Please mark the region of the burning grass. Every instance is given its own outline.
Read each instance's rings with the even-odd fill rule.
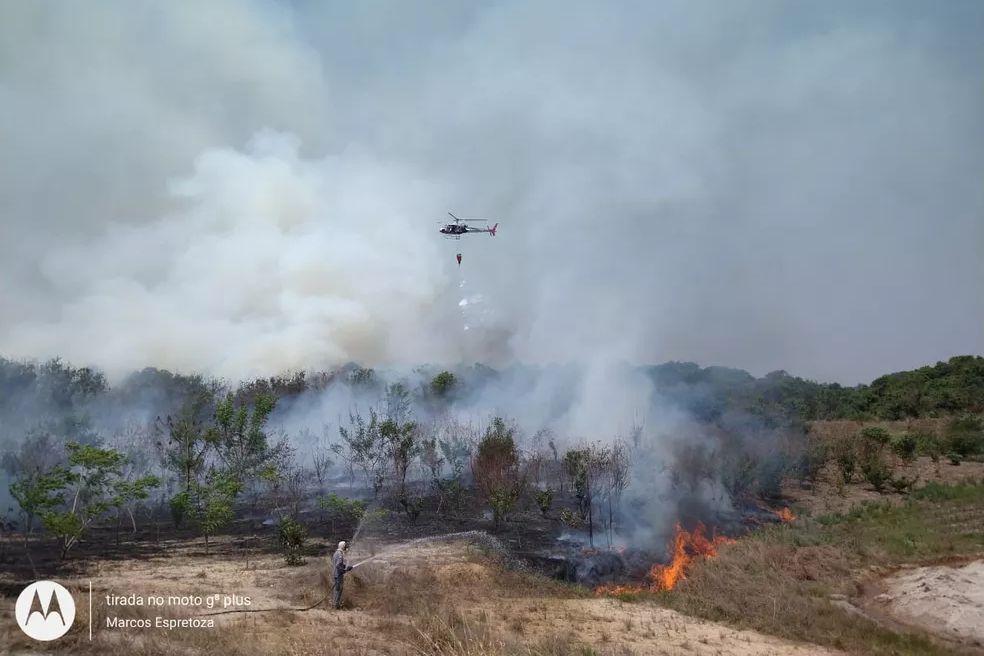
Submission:
[[[699,558],[717,558],[719,545],[735,543],[734,539],[722,537],[713,534],[709,539],[706,535],[706,527],[699,521],[693,532],[686,532],[678,522],[675,528],[675,536],[672,546],[670,563],[665,565],[654,565],[647,574],[648,582],[636,585],[611,585],[598,586],[595,594],[622,597],[647,590],[653,592],[672,590],[680,580],[685,578],[685,569]]]
[[[681,612],[791,639],[825,645],[859,654],[943,654],[952,652],[921,634],[893,631],[859,614],[848,614],[831,602],[831,595],[860,598],[870,577],[901,564],[984,552],[984,481],[969,481],[955,485],[930,485],[903,504],[867,503],[841,515],[830,515],[766,528],[721,550],[717,558],[701,559],[671,591],[640,590],[627,598],[648,599]]]
[[[718,547],[736,543],[737,539],[717,535],[716,529],[712,529],[711,536],[707,536],[706,526],[700,521],[690,533],[682,527],[680,523],[676,523],[674,540],[668,545],[668,551],[671,555],[669,564],[654,564],[647,574],[645,582],[637,584],[608,584],[596,587],[595,594],[624,598],[644,592],[657,592],[673,590],[679,581],[686,579],[686,571],[694,562],[718,557]],[[784,522],[794,521],[796,516],[787,508],[776,510],[763,508],[764,511],[773,513]]]

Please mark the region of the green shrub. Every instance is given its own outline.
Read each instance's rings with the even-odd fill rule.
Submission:
[[[560,518],[561,522],[572,528],[581,528],[585,522],[578,512],[571,511],[570,509],[564,509],[561,513]]]
[[[962,459],[984,453],[984,426],[979,418],[971,416],[952,420],[947,429],[946,438],[948,451],[959,455]]]
[[[844,484],[849,484],[853,481],[854,474],[857,468],[857,452],[854,444],[852,440],[845,438],[840,438],[833,445],[833,455]]]
[[[933,433],[920,431],[912,434],[916,437],[917,447],[917,454],[930,457],[934,463],[938,463],[942,455],[942,444],[939,438]]]
[[[884,448],[879,441],[872,440],[863,444],[860,465],[862,473],[867,481],[877,492],[882,492],[893,477],[893,469],[884,456]]]
[[[865,426],[859,431],[858,435],[862,440],[876,443],[882,446],[888,446],[892,441],[892,433],[883,427],[875,426]]]
[[[897,476],[891,478],[889,482],[892,487],[897,493],[902,494],[909,492],[911,492],[915,485],[919,480],[919,476],[917,475],[913,477]]]
[[[278,527],[278,540],[284,551],[285,562],[289,566],[298,566],[304,564],[304,560],[301,556],[301,552],[304,544],[307,538],[307,532],[305,527],[298,522],[288,517],[281,517]]]
[[[553,498],[553,491],[549,486],[544,489],[534,491],[534,498],[543,516],[545,516],[552,504]]]
[[[890,445],[893,452],[899,459],[906,463],[912,463],[916,458],[918,443],[916,434],[906,432],[898,435],[892,440]]]
[[[808,438],[806,447],[795,463],[795,471],[799,479],[803,483],[815,484],[831,457],[831,450],[828,445],[815,437],[812,436]]]

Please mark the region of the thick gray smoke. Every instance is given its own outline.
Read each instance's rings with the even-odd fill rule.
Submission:
[[[20,2],[0,6],[0,194],[4,225],[0,253],[0,353],[8,357],[61,357],[119,375],[148,365],[236,378],[356,360],[364,364],[475,361],[618,363],[683,359],[848,382],[984,348],[980,260],[984,118],[980,3],[738,1],[708,5],[677,0],[655,2],[461,1],[326,3],[308,1]],[[462,251],[470,294],[481,294],[496,316],[479,337],[464,335],[454,254]],[[436,231],[447,210],[500,222],[499,233],[443,242]]]

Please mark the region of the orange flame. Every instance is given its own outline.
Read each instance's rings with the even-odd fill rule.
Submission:
[[[649,583],[636,586],[628,585],[606,585],[596,588],[596,594],[616,596],[637,593],[644,590],[657,591],[673,589],[679,581],[686,578],[684,570],[698,558],[715,558],[718,554],[717,549],[720,545],[734,543],[734,539],[720,537],[713,533],[708,539],[704,524],[699,522],[693,532],[688,534],[678,523],[675,528],[675,536],[672,544],[673,554],[671,562],[667,565],[656,565],[651,568],[648,574]]]
[[[787,506],[778,511],[772,511],[784,522],[791,522],[795,520],[795,517]]]
[[[771,513],[779,518],[783,522],[793,522],[796,518],[788,507],[783,507],[780,511],[762,506],[758,506],[762,510]],[[751,520],[758,522],[756,520]]]

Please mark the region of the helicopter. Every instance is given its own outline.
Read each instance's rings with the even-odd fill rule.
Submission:
[[[447,238],[452,239],[460,239],[461,235],[469,233],[488,233],[493,237],[495,236],[498,223],[490,227],[487,225],[485,229],[471,227],[465,222],[474,221],[482,221],[479,219],[461,219],[449,212],[448,213],[454,220],[454,222],[445,224],[439,231]]]

